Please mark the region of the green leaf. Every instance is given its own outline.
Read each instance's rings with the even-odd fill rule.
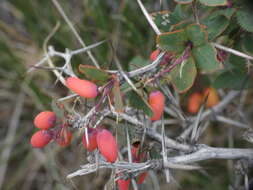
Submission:
[[[152,19],[155,23],[161,32],[168,32],[170,31],[171,23],[170,14],[172,14],[168,11],[161,11],[159,12],[155,12],[151,14],[150,15]]]
[[[207,6],[224,6],[228,4],[227,0],[199,0],[199,2]]]
[[[185,44],[187,40],[187,37],[184,30],[178,30],[176,31],[164,33],[160,35],[157,36],[157,43],[162,50],[167,51],[179,53],[184,51],[185,47]]]
[[[233,16],[236,11],[236,9],[234,8],[226,8],[228,9],[224,9],[218,10],[211,14],[215,17],[216,16],[224,15],[222,16],[224,16],[228,19],[230,20],[232,16]]]
[[[188,20],[184,20],[176,24],[172,25],[171,26],[171,31],[182,30],[183,28],[183,30],[188,26],[191,24],[192,24],[192,22]]]
[[[93,66],[87,65],[79,65],[79,69],[80,73],[84,74],[87,79],[92,81],[93,82],[94,82],[99,85],[102,85],[106,83],[111,77],[108,73],[101,69],[99,69]]]
[[[185,30],[186,32],[186,34],[188,38],[193,44],[194,47],[199,46],[207,42],[207,33],[204,28],[205,28],[205,26],[197,24],[192,24],[188,26],[187,26]]]
[[[129,70],[132,71],[145,66],[151,63],[149,62],[151,61],[141,58],[143,57],[137,56],[135,56],[130,62],[129,66]]]
[[[188,4],[193,2],[193,0],[173,0],[177,3],[182,4]]]
[[[242,49],[248,54],[249,54],[253,55],[253,34],[252,34],[249,33],[245,35],[242,39]]]
[[[229,24],[229,20],[225,16],[221,15],[216,15],[218,16],[211,17],[207,17],[207,18],[203,20],[203,24],[207,26],[208,36],[209,40],[213,40],[217,37],[222,33],[223,33]]]
[[[219,69],[220,67],[220,65],[218,61],[217,60],[217,54],[216,49],[209,43],[207,43],[203,45],[195,48],[194,47],[192,51],[196,64],[197,68],[200,69],[201,72],[206,73],[214,71]]]
[[[171,81],[175,89],[180,93],[186,92],[188,90],[193,86],[197,73],[196,67],[194,61],[192,57],[189,58],[189,59],[178,65],[172,70],[170,74],[171,76]]]
[[[185,20],[187,17],[188,19],[190,15],[189,15],[187,10],[185,6],[181,4],[177,4],[174,10],[170,15],[171,24],[173,25]]]
[[[246,88],[248,88],[250,84],[249,77],[246,73],[242,72],[240,72],[237,70],[234,70],[230,71],[226,71],[220,74],[215,80],[213,84],[214,87],[217,88],[227,88],[231,89],[240,90]]]
[[[128,97],[128,99],[130,106],[131,106],[137,109],[143,110],[145,114],[149,116],[150,117],[152,117],[153,113],[152,110],[147,102],[143,97],[139,96],[136,92],[132,91],[130,91],[126,93],[126,97]]]
[[[232,54],[230,54],[227,62],[230,67],[230,68],[235,69],[242,72],[246,72],[248,70],[247,65],[247,61],[246,59],[236,55]],[[240,41],[236,41],[232,47],[230,47],[236,50],[239,51],[243,52],[241,51],[243,51],[242,46],[243,46],[242,41],[241,39]]]
[[[241,27],[245,30],[249,32],[253,32],[253,24],[252,13],[246,10],[239,10],[241,11],[237,11],[236,14],[237,21]]]

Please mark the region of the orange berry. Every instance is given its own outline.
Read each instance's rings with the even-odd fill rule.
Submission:
[[[202,97],[201,93],[196,92],[192,94],[191,94],[188,99],[188,105],[187,103],[188,107],[187,108],[190,113],[194,114],[198,112],[202,103],[202,101],[203,97]]]
[[[62,127],[62,129],[60,131],[59,135],[56,140],[56,141],[58,144],[59,145],[63,147],[68,146],[71,142],[72,138],[72,134],[66,127]]]
[[[128,190],[129,188],[130,183],[130,179],[124,180],[125,179],[120,179],[118,180],[117,181],[117,185],[118,183],[119,190]]]
[[[204,89],[204,93],[203,91],[204,97],[208,96],[207,99],[206,103],[206,107],[209,108],[214,106],[218,104],[220,100],[217,92],[216,89],[215,89],[211,87]]]
[[[153,121],[159,120],[161,117],[163,113],[165,105],[165,97],[162,92],[158,91],[153,91],[155,92],[151,92],[149,96],[149,101],[148,99],[149,104],[152,109],[153,113],[153,115],[150,119]]]
[[[56,121],[56,116],[54,112],[50,111],[45,111],[41,112],[36,116],[34,120],[34,124],[37,128],[46,130],[47,129],[48,129],[54,126]]]
[[[144,172],[139,175],[137,183],[140,184],[142,184],[145,180],[148,174],[148,172]]]
[[[80,79],[76,77],[68,77],[66,80],[66,84],[68,88],[77,94],[85,98],[95,98],[98,94],[98,90],[97,85],[87,80]]]
[[[158,49],[154,50],[150,55],[150,59],[151,61],[155,61],[160,52],[160,50]]]
[[[30,142],[32,146],[32,147],[37,148],[41,148],[45,146],[51,141],[52,137],[48,132],[47,130],[41,130],[36,132],[35,132],[31,138]]]
[[[98,148],[101,154],[105,157],[107,161],[112,163],[116,161],[118,157],[118,148],[117,143],[115,138],[111,133],[111,132],[105,129],[98,131],[97,136],[97,142]]]
[[[82,142],[84,147],[89,151],[91,152],[94,151],[97,147],[97,139],[96,141],[97,135],[97,129],[92,128],[88,128],[88,140],[89,144],[87,145],[86,139],[86,135],[84,134],[82,138]]]

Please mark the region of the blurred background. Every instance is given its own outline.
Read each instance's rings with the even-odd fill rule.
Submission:
[[[81,144],[81,138],[76,134],[73,142],[68,148],[62,148],[51,144],[42,150],[33,149],[30,145],[30,138],[36,130],[33,124],[33,118],[38,112],[51,108],[51,99],[62,97],[67,94],[67,89],[59,83],[55,84],[56,77],[50,72],[44,69],[37,69],[28,75],[26,71],[43,57],[43,43],[56,24],[60,21],[60,28],[48,44],[54,46],[56,50],[63,51],[67,48],[73,50],[82,47],[79,43],[50,0],[0,0],[0,140],[0,189],[9,190],[17,189],[22,190],[32,189],[39,190],[54,189],[58,190],[73,189],[96,190],[102,189],[110,175],[110,171],[102,170],[98,173],[67,180],[66,175],[74,171],[86,162],[86,153]],[[110,40],[113,45],[114,50],[106,43],[91,51],[103,68],[111,67],[113,55],[115,52],[126,69],[130,60],[135,56],[140,56],[147,60],[150,53],[155,47],[155,35],[139,8],[136,1],[122,0],[59,0],[59,2],[84,41],[88,45],[105,39]],[[204,163],[208,172],[204,173],[196,172],[174,172],[175,180],[173,184],[166,184],[163,173],[158,172],[160,189],[185,189],[189,190],[208,189],[222,190],[227,188],[233,177],[231,172],[232,162],[221,161]],[[203,141],[209,145],[228,146],[228,129],[216,128],[210,131]],[[158,11],[162,9],[171,9],[174,5],[172,1],[164,2],[161,7],[159,1],[146,0],[145,5],[149,12]],[[80,54],[71,61],[75,65],[92,63],[86,54]],[[141,189],[156,189],[148,179]],[[238,142],[240,147],[247,146],[242,142]],[[57,62],[61,63],[61,60],[54,60]]]

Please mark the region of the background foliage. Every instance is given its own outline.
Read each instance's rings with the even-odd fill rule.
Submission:
[[[0,149],[1,153],[0,160],[0,189],[52,189],[102,189],[103,185],[108,177],[110,171],[103,170],[96,174],[77,178],[67,182],[65,176],[85,162],[86,153],[81,144],[80,137],[75,139],[71,146],[67,148],[61,148],[51,145],[42,150],[35,150],[30,147],[29,140],[34,129],[32,119],[39,111],[50,108],[52,99],[66,95],[67,90],[59,84],[54,86],[55,78],[48,71],[39,70],[27,75],[26,70],[39,61],[43,53],[42,46],[45,39],[55,25],[58,20],[61,24],[60,29],[50,42],[58,50],[64,51],[65,48],[76,49],[81,47],[50,1],[22,0],[0,1],[0,50],[1,54],[0,61],[0,119],[1,123],[0,134]],[[156,36],[148,24],[135,1],[91,0],[64,0],[59,1],[64,8],[65,12],[71,19],[82,38],[88,45],[101,40],[108,39],[112,41],[114,50],[107,44],[94,49],[93,53],[103,68],[111,67],[115,68],[112,61],[113,54],[116,52],[124,67],[130,70],[134,64],[130,65],[137,58],[147,60],[151,51],[155,48],[155,42]],[[159,180],[161,189],[185,189],[189,190],[204,189],[226,189],[233,179],[232,166],[231,162],[218,162],[214,161],[204,163],[207,173],[193,172],[175,172],[176,183],[167,185],[162,174]],[[221,41],[231,42],[236,49],[243,50],[252,55],[253,51],[252,45],[253,39],[249,32],[253,32],[252,26],[247,12],[237,11],[235,16],[230,21],[230,12],[220,12],[213,16],[213,22],[203,21],[206,25],[214,26],[217,30],[208,30],[209,37],[213,39],[226,30],[226,34]],[[225,71],[217,76],[214,86],[218,88],[223,87],[240,88],[242,83],[245,69],[245,60],[234,56],[229,56],[228,68],[236,69],[236,73]],[[201,141],[212,146],[232,146],[237,143],[241,147],[251,147],[246,142],[236,138],[233,142],[229,137],[237,132],[236,129],[223,129],[215,121]],[[175,3],[171,1],[162,1],[162,5],[157,1],[147,0],[144,4],[151,13],[162,10],[173,10]],[[85,55],[79,55],[73,62],[76,67],[81,63],[90,64],[90,59]],[[188,11],[183,11],[181,16],[187,17]],[[148,181],[144,188],[151,188]],[[174,133],[169,136],[177,135],[177,128]],[[204,4],[209,1],[199,0]]]

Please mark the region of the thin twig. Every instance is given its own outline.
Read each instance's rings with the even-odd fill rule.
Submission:
[[[160,30],[158,28],[152,19],[144,6],[141,1],[142,0],[137,0],[137,2],[141,9],[144,15],[151,26],[157,35],[161,34]]]
[[[82,45],[85,49],[86,45],[82,39],[81,38],[77,31],[74,27],[73,25],[63,10],[63,9],[60,4],[59,4],[57,0],[52,0],[57,9],[65,21],[68,25],[75,36],[81,45]],[[98,68],[100,68],[100,67],[95,58],[92,54],[90,50],[88,50],[87,53],[88,55],[91,59],[94,65]]]
[[[242,57],[249,60],[253,60],[253,57],[239,51],[226,47],[216,43],[211,43],[217,48],[223,50],[227,52],[231,53],[240,57]]]

